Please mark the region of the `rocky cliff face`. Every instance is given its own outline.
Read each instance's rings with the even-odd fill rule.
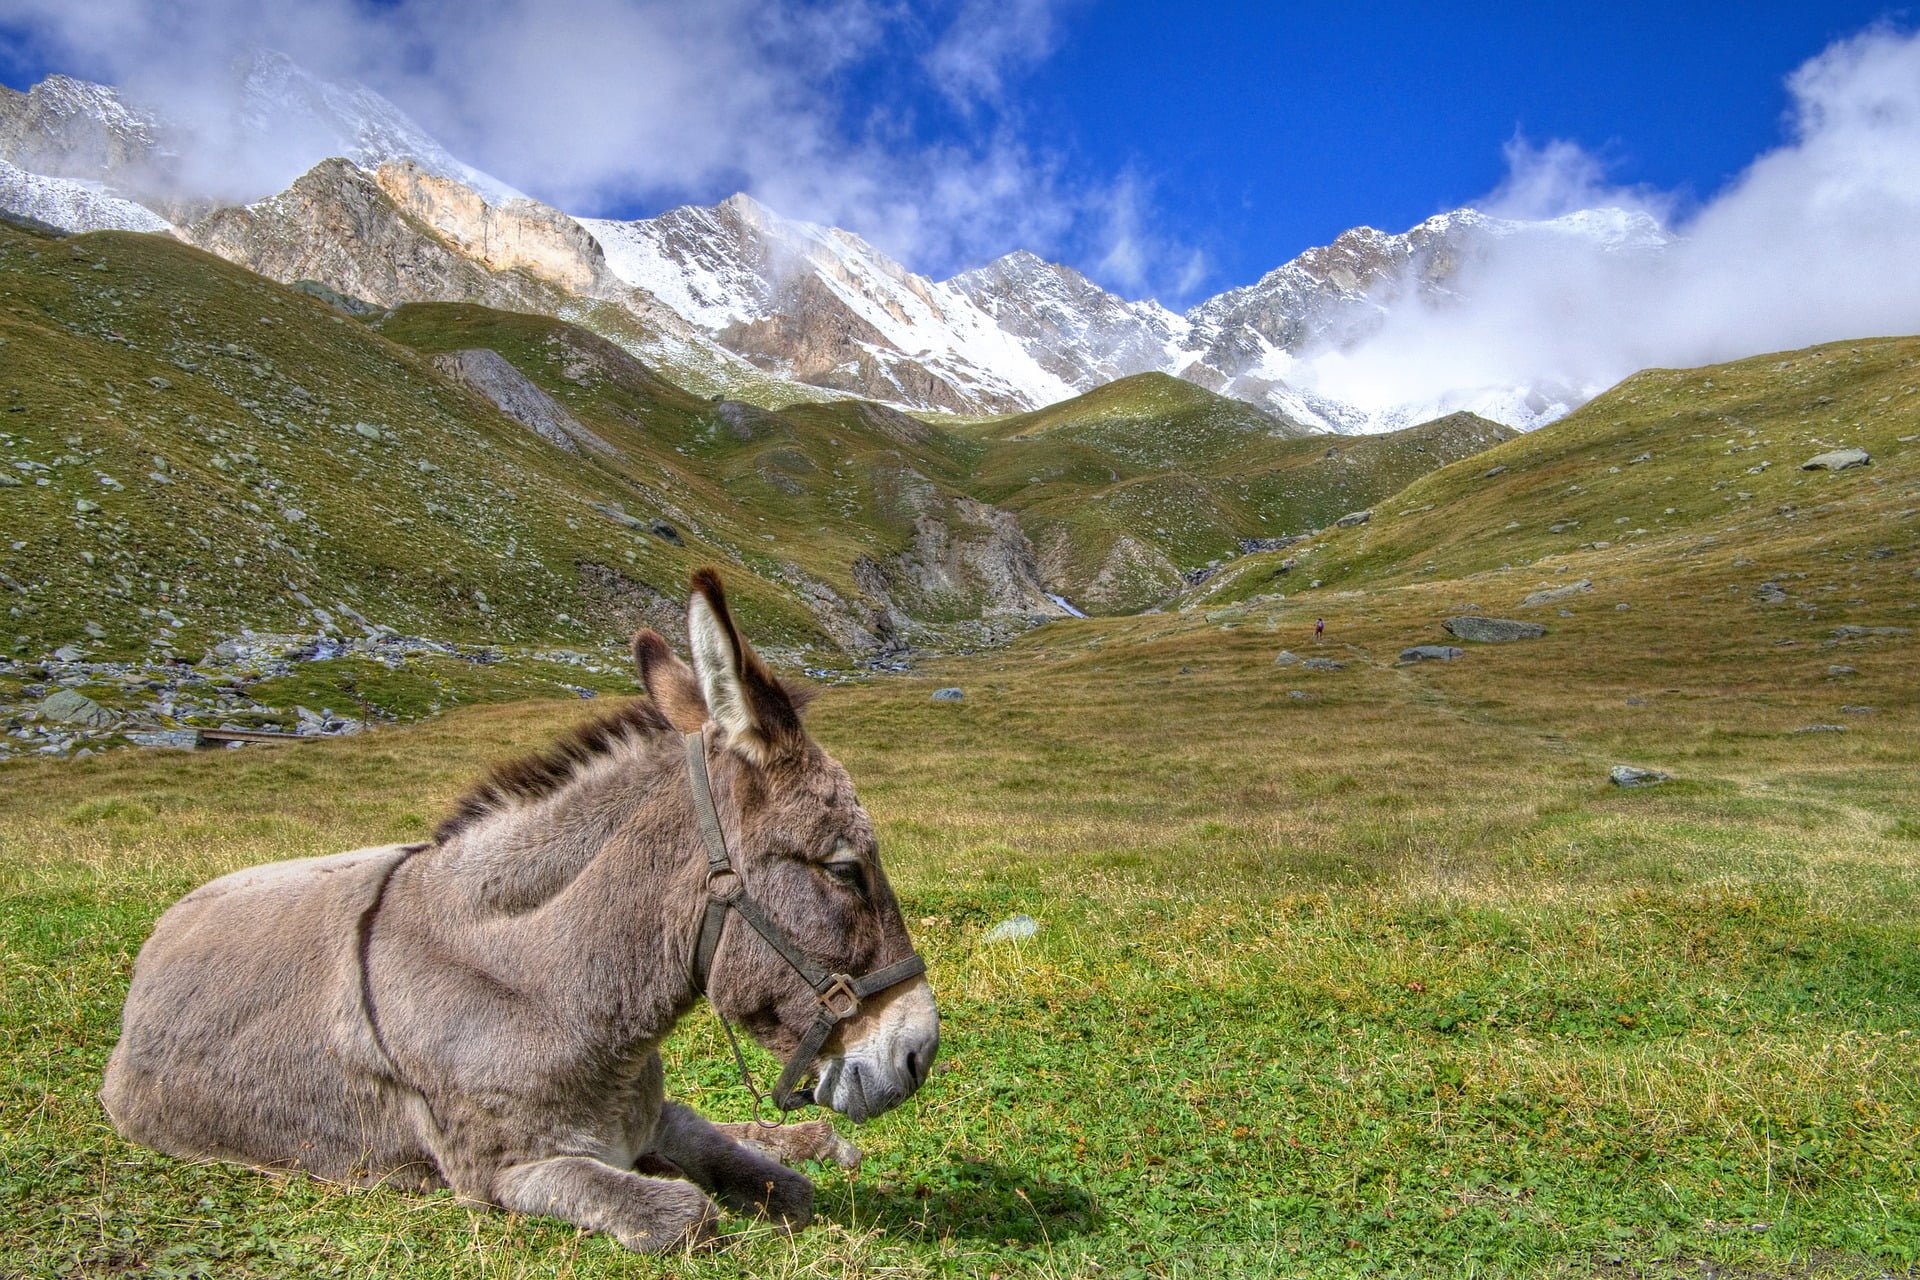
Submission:
[[[427,225],[436,235],[492,273],[520,270],[574,294],[604,296],[621,291],[620,283],[609,270],[599,245],[575,220],[548,205],[522,197],[491,205],[474,187],[428,171],[409,159],[381,164],[374,180],[401,211]]]
[[[22,93],[0,85],[0,157],[24,170],[51,177],[95,181],[117,189],[138,190],[151,188],[159,174],[162,128],[158,118],[127,105],[113,88],[54,74]]]
[[[470,257],[422,230],[401,211],[374,176],[343,159],[322,162],[282,193],[249,207],[221,209],[183,229],[185,239],[233,262],[280,281],[315,280],[338,292],[387,307],[417,301],[475,301],[506,308],[524,307],[529,300],[522,280],[494,274]]]

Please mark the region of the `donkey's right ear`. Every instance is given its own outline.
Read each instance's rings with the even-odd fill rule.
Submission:
[[[647,694],[676,730],[685,733],[698,732],[710,717],[698,679],[693,670],[675,654],[666,640],[652,629],[644,629],[635,635],[632,648],[636,671]]]

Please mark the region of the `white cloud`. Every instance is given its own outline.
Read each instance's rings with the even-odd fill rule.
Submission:
[[[854,229],[919,270],[941,275],[1021,247],[1048,254],[1083,244],[1104,225],[1108,179],[1083,174],[1024,141],[1012,84],[1055,50],[1065,0],[961,1],[916,9],[897,0],[496,0],[481,6],[465,0],[320,0],[263,4],[253,0],[0,0],[0,28],[27,35],[41,60],[121,86],[195,126],[202,140],[187,178],[227,199],[261,197],[341,148],[337,137],[274,121],[266,130],[235,127],[238,97],[230,67],[255,48],[282,49],[320,78],[365,83],[396,103],[461,160],[573,213],[603,215],[714,200],[744,189],[783,214]],[[954,120],[929,143],[913,114],[945,103]],[[1144,262],[1127,279],[1145,279],[1158,266]]]
[[[1538,146],[1518,134],[1502,147],[1508,171],[1500,185],[1474,205],[1495,216],[1519,220],[1550,219],[1581,210],[1614,207],[1645,211],[1665,220],[1673,205],[1672,199],[1646,188],[1624,188],[1608,182],[1606,162],[1575,143],[1556,138]]]
[[[1008,75],[1039,63],[1053,52],[1059,34],[1056,10],[1059,0],[963,0],[956,17],[923,61],[935,83],[954,104],[967,111],[979,103],[1001,98]]]
[[[1515,387],[1545,387],[1579,401],[1645,366],[1685,367],[1850,337],[1920,333],[1920,35],[1876,28],[1835,44],[1799,68],[1786,82],[1793,101],[1787,142],[1755,160],[1738,178],[1674,228],[1676,243],[1659,255],[1613,252],[1576,236],[1517,236],[1449,281],[1452,298],[1398,303],[1376,335],[1347,350],[1308,352],[1293,371],[1302,386],[1376,410],[1411,402],[1439,409],[1497,403]],[[1602,164],[1568,142],[1508,146],[1509,177],[1482,205],[1511,215],[1551,216],[1600,203],[1662,213],[1674,204],[1656,193],[1610,187]]]
[[[1210,263],[1204,251],[1171,238],[1156,229],[1151,183],[1138,172],[1130,169],[1104,190],[1090,197],[1097,213],[1091,246],[1094,274],[1118,286],[1122,292],[1134,295],[1152,295],[1175,301],[1190,298],[1210,272]]]

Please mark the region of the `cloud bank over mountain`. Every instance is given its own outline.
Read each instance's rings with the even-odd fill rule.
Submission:
[[[1607,186],[1604,163],[1571,142],[1508,145],[1509,176],[1477,206],[1505,217],[1544,218],[1607,205],[1660,217],[1678,239],[1657,256],[1614,252],[1592,241],[1517,238],[1462,268],[1449,294],[1395,307],[1375,334],[1353,350],[1305,352],[1288,377],[1306,389],[1366,408],[1399,403],[1471,399],[1478,389],[1559,386],[1590,396],[1640,368],[1690,366],[1839,338],[1920,333],[1920,36],[1879,27],[1833,45],[1791,74],[1788,141],[1757,159],[1725,189],[1682,216],[1675,195]]]
[[[328,153],[330,139],[244,119],[231,67],[257,49],[284,50],[322,79],[364,82],[398,105],[459,156],[550,203],[584,215],[622,215],[744,191],[791,216],[852,229],[923,271],[946,275],[1018,247],[1125,264],[1124,287],[1169,292],[1193,278],[1193,248],[1139,232],[1144,187],[1131,175],[1090,173],[1033,144],[1009,88],[1054,48],[1062,0],[903,6],[884,0],[830,0],[800,6],[764,0],[502,0],[479,16],[461,0],[327,1],[261,6],[246,0],[187,0],[162,6],[138,0],[0,0],[0,53],[10,42],[71,73],[111,83],[195,129],[198,142],[186,158],[202,191],[218,182],[227,199],[253,199],[279,189]],[[935,110],[955,113],[958,127],[928,131],[920,117]]]

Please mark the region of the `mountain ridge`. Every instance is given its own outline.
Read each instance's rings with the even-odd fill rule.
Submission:
[[[348,163],[385,184],[421,236],[382,232],[387,250],[421,261],[464,256],[482,273],[443,263],[404,301],[442,299],[457,278],[472,302],[506,298],[591,327],[698,387],[775,404],[824,393],[882,400],[913,410],[968,414],[1028,411],[1135,373],[1163,371],[1335,434],[1388,429],[1464,407],[1525,428],[1553,419],[1596,388],[1479,388],[1429,403],[1362,409],[1314,391],[1311,360],[1371,333],[1394,303],[1444,306],[1461,267],[1513,235],[1556,236],[1621,252],[1659,253],[1665,235],[1645,216],[1602,209],[1544,223],[1518,223],[1467,210],[1438,215],[1397,236],[1362,226],[1178,314],[1150,300],[1126,301],[1075,270],[1020,249],[939,282],[911,271],[852,232],[781,216],[743,192],[711,206],[684,205],[645,220],[574,219],[463,163],[374,90],[319,80],[284,55],[262,50],[234,70],[246,120],[231,127],[242,143],[289,131],[321,138]],[[325,160],[246,206],[184,194],[192,132],[128,104],[114,88],[52,76],[27,92],[0,97],[0,157],[21,172],[0,171],[0,206],[71,229],[144,225],[130,201],[166,220],[178,234],[274,275],[274,262],[336,263],[340,273],[306,272],[324,286],[352,295],[351,247],[328,243],[330,218],[351,235],[363,227],[327,194],[305,219],[287,214],[318,187]],[[598,246],[532,258],[498,253],[496,228],[540,228],[549,250],[576,226]],[[502,277],[523,266],[547,270],[552,291],[533,296]],[[277,245],[241,234],[263,208],[278,215]],[[32,174],[96,186],[51,188]],[[379,177],[397,167],[414,172],[400,185]]]

